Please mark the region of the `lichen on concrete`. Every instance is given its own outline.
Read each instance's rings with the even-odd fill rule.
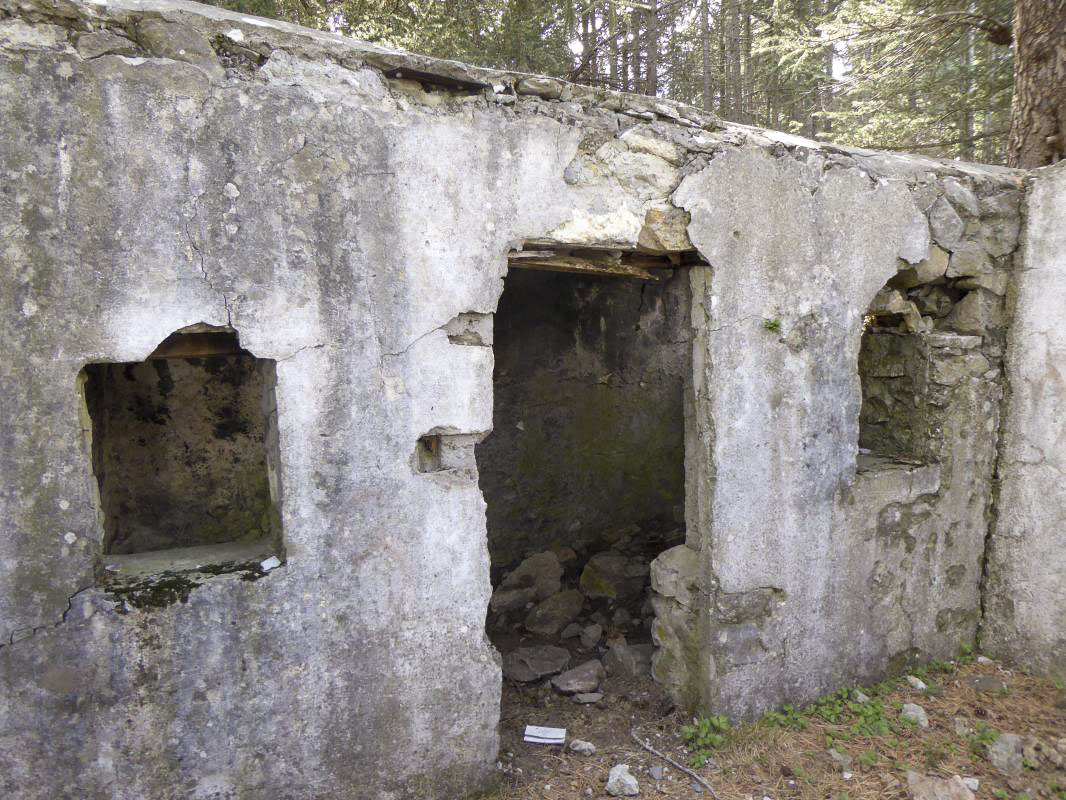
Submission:
[[[947,657],[978,628],[998,654],[1053,672],[1063,645],[1056,493],[1056,374],[1055,303],[1063,283],[1054,265],[1062,170],[1037,174],[1028,202],[1023,173],[837,146],[735,125],[677,103],[421,57],[192,3],[151,0],[88,3],[0,0],[0,103],[20,113],[1,115],[0,334],[10,356],[0,362],[0,681],[0,792],[8,796],[114,798],[461,798],[493,783],[501,666],[483,631],[491,589],[482,465],[473,454],[494,428],[492,322],[516,248],[583,249],[687,260],[669,285],[688,284],[675,316],[638,303],[628,318],[649,331],[659,316],[678,325],[652,335],[668,363],[649,375],[648,403],[680,385],[682,399],[648,435],[682,444],[686,543],[661,555],[653,568],[657,676],[682,706],[744,718],[933,656]],[[283,567],[157,576],[164,604],[118,603],[103,578],[105,534],[78,376],[88,364],[141,362],[170,334],[195,324],[239,329],[242,348],[277,363],[266,476],[284,542]],[[440,462],[420,471],[416,447],[423,436],[440,437]],[[590,408],[629,414],[592,385],[582,390]],[[657,507],[679,505],[677,465]],[[600,362],[624,365],[649,339],[628,349]],[[998,447],[1001,398],[1006,398],[1007,436]],[[616,471],[617,460],[590,459],[589,469]],[[862,346],[865,318],[878,320]]]

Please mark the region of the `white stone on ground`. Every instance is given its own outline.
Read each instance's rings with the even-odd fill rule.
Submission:
[[[920,728],[925,729],[929,728],[929,723],[927,715],[924,709],[916,704],[908,703],[903,705],[900,715],[902,719],[907,719],[917,724]]]
[[[629,773],[629,766],[625,764],[618,764],[610,769],[606,788],[607,794],[613,797],[630,796],[637,796],[640,792],[636,778]]]
[[[596,748],[594,744],[590,742],[578,739],[574,739],[570,741],[568,748],[573,752],[579,755],[586,756],[593,756],[596,752]]]
[[[974,794],[961,778],[957,775],[946,779],[924,776],[912,771],[908,771],[907,776],[908,789],[912,800],[974,800]]]

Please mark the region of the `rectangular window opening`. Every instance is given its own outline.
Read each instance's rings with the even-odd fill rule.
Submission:
[[[87,364],[80,377],[88,419],[92,467],[97,485],[103,531],[103,573],[126,576],[198,569],[206,565],[278,564],[283,547],[279,503],[279,460],[275,392],[275,361],[257,358],[239,347],[235,331],[200,329],[170,336],[143,362]]]

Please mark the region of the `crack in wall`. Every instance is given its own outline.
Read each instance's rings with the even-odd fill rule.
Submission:
[[[94,583],[79,589],[67,598],[67,607],[61,612],[60,619],[54,622],[35,626],[29,629],[19,628],[12,631],[5,642],[0,644],[0,650],[33,638],[41,631],[51,628],[57,628],[65,623],[73,607],[74,600],[83,593],[91,589],[95,588]],[[23,631],[25,635],[18,635]]]
[[[318,343],[301,346],[287,356],[280,357],[274,360],[278,363],[288,361],[294,358],[300,354],[308,350],[321,349],[327,346],[325,343]]]
[[[215,287],[207,270],[205,253],[197,243],[196,239],[192,234],[189,223],[190,221],[187,217],[183,222],[185,232],[190,247],[199,259],[199,271],[204,282],[210,290],[217,293],[222,299],[226,315],[226,324],[232,327],[232,308],[227,293]],[[202,192],[193,199],[192,220],[198,220],[200,203],[206,192]]]

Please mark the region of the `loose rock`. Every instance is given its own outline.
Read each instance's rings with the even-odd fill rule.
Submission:
[[[997,771],[1006,776],[1018,775],[1023,769],[1023,741],[1019,735],[1008,733],[999,735],[996,741],[987,746],[987,752],[988,760]]]
[[[491,595],[489,607],[494,612],[503,612],[521,608],[525,606],[536,598],[536,590],[534,586],[506,588],[501,585]]]
[[[1006,683],[1001,679],[995,676],[978,675],[970,677],[967,681],[968,686],[979,692],[985,693],[990,692],[1004,692],[1008,689]]]
[[[830,761],[840,769],[843,770],[850,768],[852,761],[851,757],[846,754],[842,753],[834,748],[831,748],[826,751],[826,755]]]
[[[581,635],[583,628],[577,623],[571,623],[563,629],[560,635],[560,639],[567,639],[577,637]]]
[[[613,797],[626,796],[639,796],[639,785],[635,777],[629,773],[629,766],[625,764],[620,764],[611,768],[606,787],[607,794]]]
[[[197,66],[211,77],[217,79],[224,77],[224,71],[210,42],[199,30],[179,23],[172,23],[161,20],[145,18],[136,25],[136,36],[139,43],[154,56],[185,62]]]
[[[583,628],[580,634],[581,645],[587,649],[594,647],[599,642],[603,632],[603,627],[599,624],[592,624]]]
[[[921,729],[929,729],[929,723],[927,715],[924,709],[920,705],[909,703],[904,705],[900,713],[901,718],[909,720],[917,724]]]
[[[551,551],[545,551],[531,556],[523,560],[514,570],[507,574],[494,594],[489,606],[496,610],[501,610],[498,606],[492,604],[496,602],[496,594],[509,593],[530,588],[534,589],[533,597],[539,600],[545,599],[559,592],[561,588],[561,580],[564,570],[556,553]]]
[[[931,245],[929,257],[912,266],[908,266],[900,271],[891,281],[891,285],[896,288],[907,289],[936,281],[944,277],[949,265],[949,254],[939,247]]]
[[[632,622],[632,618],[628,611],[624,608],[618,608],[613,613],[611,619],[612,625],[620,628],[629,626]]]
[[[591,756],[595,754],[597,750],[594,744],[590,742],[578,739],[572,739],[567,747],[573,752],[579,755],[586,756]]]
[[[957,249],[963,238],[965,231],[965,224],[946,197],[940,197],[929,210],[928,215],[931,231],[934,238],[939,245],[948,251]]]
[[[647,673],[650,669],[652,656],[654,649],[654,645],[630,645],[622,643],[612,646],[604,658],[604,665],[609,675],[622,674],[634,677]]]
[[[98,31],[80,34],[76,41],[77,50],[83,59],[90,59],[106,54],[111,54],[127,56],[138,56],[140,52],[135,44],[127,39],[106,31]]]
[[[579,693],[575,694],[571,697],[572,701],[578,704],[587,705],[598,703],[604,696],[602,692],[590,692],[586,693]]]
[[[503,657],[502,671],[505,678],[521,682],[529,682],[544,676],[557,673],[566,668],[570,658],[569,651],[563,648],[552,646],[518,648]]]
[[[907,774],[908,789],[912,800],[973,800],[975,796],[958,775],[948,779],[923,776],[910,770]]]
[[[914,676],[907,676],[906,679],[907,683],[914,689],[918,691],[923,691],[927,689],[927,685],[920,679]]]
[[[853,692],[853,700],[858,703],[864,703],[869,702],[871,698],[859,689],[855,689]]]
[[[580,586],[585,595],[591,598],[625,599],[637,594],[642,590],[648,571],[648,566],[612,551],[607,551],[596,554],[590,558],[583,571],[580,580]]]
[[[584,604],[584,596],[578,590],[566,590],[558,593],[537,604],[525,619],[524,625],[526,629],[533,633],[545,636],[555,636],[579,615]]]
[[[592,659],[553,678],[551,684],[563,694],[591,693],[596,691],[606,676],[603,666],[599,660]]]

